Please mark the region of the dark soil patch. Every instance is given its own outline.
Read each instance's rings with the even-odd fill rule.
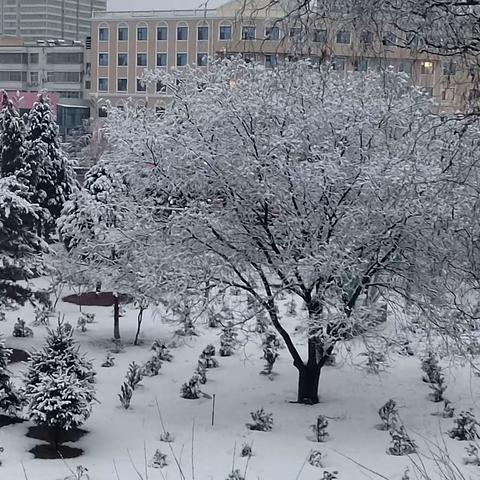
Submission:
[[[37,459],[62,459],[75,458],[80,456],[84,453],[82,449],[61,445],[57,447],[47,444],[41,444],[32,448],[29,452],[33,454]]]
[[[81,294],[74,294],[63,297],[62,300],[65,302],[85,306],[113,306],[114,300],[113,292],[86,292]],[[133,301],[131,297],[125,294],[121,294],[117,297],[119,298],[119,303],[129,303]]]
[[[12,348],[12,353],[9,359],[9,363],[13,363],[20,362],[28,361],[29,355],[29,353],[25,351],[20,349]]]
[[[45,441],[53,444],[54,438],[54,431],[51,427],[40,426],[33,426],[28,428],[27,437]],[[58,439],[59,443],[72,442],[76,442],[88,432],[85,430],[78,428],[73,428],[66,431],[60,432]]]
[[[10,425],[24,422],[24,420],[17,417],[13,417],[5,415],[0,415],[0,428],[6,426]]]

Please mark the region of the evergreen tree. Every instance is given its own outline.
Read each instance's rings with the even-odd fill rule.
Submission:
[[[20,284],[17,280],[26,280],[38,273],[41,269],[41,254],[45,247],[43,242],[31,228],[41,214],[41,209],[36,205],[32,205],[29,201],[29,195],[28,188],[18,182],[12,176],[0,179],[0,310],[23,304],[34,295],[27,283]]]
[[[19,392],[17,391],[10,378],[10,374],[7,367],[11,353],[11,351],[6,348],[4,338],[0,335],[0,411],[8,415],[14,415],[22,407],[22,398]]]
[[[45,344],[42,349],[31,354],[25,378],[25,393],[28,417],[37,424],[46,426],[52,429],[55,443],[58,444],[60,432],[82,425],[90,415],[95,393],[93,385],[94,375],[92,364],[79,354],[78,347],[72,336],[72,331],[59,324],[55,330],[49,329]]]
[[[55,226],[55,221],[60,215],[63,207],[68,198],[78,187],[73,166],[64,153],[60,145],[58,137],[58,127],[56,123],[49,103],[44,94],[40,94],[28,115],[24,161],[25,165],[21,175],[22,179],[28,184],[32,193],[32,200],[48,211],[49,217],[38,224],[40,230],[48,239]]]
[[[15,175],[24,166],[23,159],[24,155],[25,131],[25,126],[22,119],[14,107],[13,103],[9,98],[7,93],[3,90],[2,95],[2,109],[0,115],[0,128],[1,134],[0,138],[1,148],[1,176]]]

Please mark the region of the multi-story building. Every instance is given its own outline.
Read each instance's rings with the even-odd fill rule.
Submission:
[[[48,40],[62,39],[67,40],[84,40],[90,33],[90,22],[93,12],[106,10],[106,0],[0,0],[0,35],[6,35],[19,36],[26,40],[35,41],[39,39]]]
[[[145,86],[139,79],[146,69],[181,67],[194,63],[200,68],[207,68],[210,59],[220,55],[241,54],[247,59],[262,62],[270,68],[286,58],[310,57],[315,63],[329,58],[337,72],[358,71],[362,72],[389,67],[409,75],[413,82],[435,98],[441,110],[462,109],[470,99],[480,97],[471,80],[471,68],[453,59],[421,53],[414,39],[408,39],[387,25],[370,29],[368,25],[360,28],[350,19],[337,15],[336,19],[317,18],[284,20],[285,12],[275,8],[246,10],[244,0],[231,0],[218,7],[209,9],[120,12],[94,12],[92,24],[91,72],[92,76],[90,94],[98,103],[97,114],[106,114],[102,103],[107,101],[119,106],[129,97],[139,103],[145,103],[147,95],[150,105],[160,107],[168,98],[169,92],[162,84]]]
[[[68,41],[47,42],[42,40],[35,42],[24,42],[17,37],[1,37],[0,42],[0,88],[10,92],[19,92],[19,97],[25,100],[18,106],[22,109],[29,109],[38,92],[44,89],[55,99],[57,118],[62,134],[66,134],[71,129],[80,127],[84,119],[88,119],[90,114],[89,101],[85,98],[84,87],[87,66],[84,59],[84,45],[77,41]]]

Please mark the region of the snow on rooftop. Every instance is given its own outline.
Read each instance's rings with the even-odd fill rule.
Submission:
[[[227,3],[229,0],[108,0],[107,5],[107,11],[135,11],[158,10],[187,10],[203,8],[207,8],[211,9],[216,8]]]

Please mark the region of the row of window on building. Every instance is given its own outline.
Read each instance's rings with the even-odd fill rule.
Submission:
[[[9,52],[0,52],[0,64],[19,64],[23,65],[32,64],[39,64],[39,53],[31,53]],[[83,53],[79,52],[54,52],[46,54],[46,64],[83,64]]]
[[[81,72],[42,72],[43,78],[40,80],[40,72],[29,72],[29,82],[34,86],[38,85],[41,80],[50,83],[80,83],[82,80],[82,76]],[[0,70],[0,81],[13,82],[27,82],[27,71],[16,71]]]

